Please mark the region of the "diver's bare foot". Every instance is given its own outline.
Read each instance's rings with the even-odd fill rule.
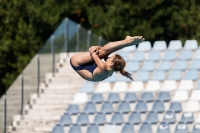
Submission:
[[[133,43],[133,45],[139,44],[140,43],[144,41],[145,39],[141,36],[136,36],[132,37],[130,36],[126,36],[125,41],[128,43]]]

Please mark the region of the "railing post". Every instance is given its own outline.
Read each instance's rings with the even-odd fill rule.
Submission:
[[[7,124],[6,126],[7,120],[7,112],[6,114],[7,110],[7,105],[6,107],[7,104],[6,99],[6,95],[5,93],[3,97],[4,99],[4,133],[6,133],[6,128]]]
[[[40,93],[39,89],[40,81],[40,58],[38,53],[37,55],[37,92],[38,96]]]
[[[24,80],[22,72],[21,75],[21,115],[23,115],[23,111],[24,103]]]
[[[89,49],[91,41],[90,39],[91,35],[91,31],[89,30],[88,29],[87,36],[87,51]]]
[[[54,42],[54,35],[52,35],[51,38],[51,45],[52,59],[52,72],[54,78],[55,75],[55,55]]]
[[[68,18],[66,18],[65,21],[65,30],[64,28],[65,38],[64,36],[65,40],[65,50],[67,54],[68,50]]]
[[[80,50],[80,24],[78,24],[77,27],[77,32],[78,30],[77,35],[77,50],[75,51],[79,52]]]
[[[98,38],[98,45],[101,46],[102,38],[100,35]]]

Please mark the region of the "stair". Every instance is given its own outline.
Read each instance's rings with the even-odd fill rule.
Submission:
[[[13,125],[8,128],[8,133],[49,133],[51,132],[53,128],[59,120],[62,114],[64,114],[67,108],[69,103],[72,101],[74,94],[78,92],[85,81],[85,80],[80,77],[71,67],[69,61],[70,57],[76,53],[70,53],[68,58],[63,59],[66,61],[61,64],[60,64],[54,77],[52,77],[52,74],[46,74],[45,84],[43,83],[40,88],[41,93],[39,96],[36,94],[32,94],[28,104],[25,106],[24,111],[24,116],[18,115],[13,116],[14,120],[12,124]]]

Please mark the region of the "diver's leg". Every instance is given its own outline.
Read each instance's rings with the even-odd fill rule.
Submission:
[[[75,54],[75,55],[71,57],[71,61],[74,66],[77,66],[86,64],[94,61],[92,57],[91,57],[89,52],[80,52],[82,53]]]
[[[126,38],[125,39],[120,41],[110,42],[102,47],[99,51],[99,57],[101,58],[105,58],[103,57],[107,56],[112,53],[118,50],[128,46],[135,45],[144,41],[144,38],[141,36],[136,36],[132,37],[130,36],[126,36]]]
[[[99,51],[98,54],[101,59],[118,50],[128,46],[135,45],[144,41],[144,38],[141,36],[135,36],[133,37],[127,36],[124,40],[112,42],[110,42],[102,47]],[[71,58],[72,64],[73,62],[73,65],[77,66],[86,64],[91,62],[94,61],[92,57],[91,57],[89,52],[81,52],[83,53],[79,53],[75,55]]]

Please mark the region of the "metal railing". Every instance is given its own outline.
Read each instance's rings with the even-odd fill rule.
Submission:
[[[55,72],[55,64],[59,58],[59,53],[66,52],[64,53],[70,52],[87,51],[91,45],[103,45],[108,42],[100,37],[94,34],[82,27],[78,24],[67,18],[66,17],[63,21],[50,37],[47,40],[43,46],[35,56],[12,84],[4,96],[0,100],[0,132],[5,133],[9,125],[12,125],[13,116],[19,114],[24,115],[24,107],[29,101],[31,94],[37,93],[39,97],[40,90],[39,92],[40,83],[45,81],[45,74],[51,72],[54,76]]]

